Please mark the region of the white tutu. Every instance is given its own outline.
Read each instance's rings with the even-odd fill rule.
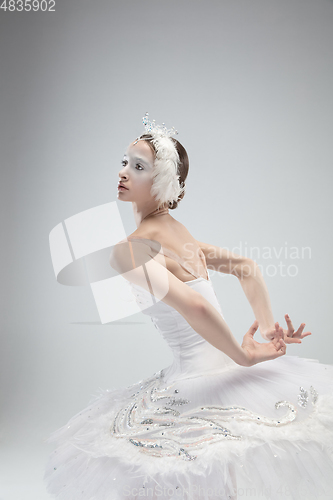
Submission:
[[[172,364],[150,377],[124,389],[106,390],[94,397],[89,406],[70,419],[66,425],[51,434],[46,442],[57,442],[57,447],[50,456],[45,471],[48,492],[63,500],[118,500],[143,498],[169,500],[209,500],[245,498],[288,499],[315,499],[325,495],[327,499],[333,498],[333,366],[321,364],[317,361],[288,355],[247,368],[238,365],[196,333],[176,310],[161,301],[146,309],[151,297],[149,293],[137,286],[132,285],[138,303],[143,305],[143,313],[148,314],[173,351],[174,359]],[[223,316],[211,282],[201,277],[187,283],[205,296]]]

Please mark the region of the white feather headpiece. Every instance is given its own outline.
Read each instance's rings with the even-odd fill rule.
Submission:
[[[165,203],[177,201],[181,193],[185,192],[185,186],[181,187],[179,181],[178,167],[179,163],[179,156],[175,145],[171,138],[174,135],[178,134],[177,130],[173,127],[167,130],[164,123],[160,126],[155,124],[155,120],[149,121],[147,112],[143,118],[143,123],[145,126],[145,133],[150,134],[153,138],[151,141],[155,147],[156,153],[153,170],[153,184],[151,190],[151,194],[159,203],[159,207]]]

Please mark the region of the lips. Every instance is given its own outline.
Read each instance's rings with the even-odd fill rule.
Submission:
[[[128,188],[122,184],[120,182],[118,185],[118,188],[121,187],[128,190]]]

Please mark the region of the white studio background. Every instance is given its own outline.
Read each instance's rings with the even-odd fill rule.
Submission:
[[[2,245],[1,382],[1,500],[48,499],[42,480],[44,461],[53,448],[42,441],[86,405],[99,388],[125,387],[149,376],[171,363],[172,355],[149,319],[140,313],[121,321],[101,326],[90,288],[58,285],[53,272],[48,241],[50,231],[61,221],[78,213],[117,199],[118,174],[124,149],[143,129],[141,119],[146,111],[159,123],[175,126],[191,160],[186,197],[172,215],[183,223],[197,239],[249,255],[252,247],[258,248],[252,256],[263,268],[276,320],[284,324],[283,315],[288,312],[297,328],[302,321],[313,334],[300,345],[288,346],[288,354],[333,363],[331,324],[332,284],[332,211],[333,61],[333,0],[250,0],[166,1],[56,0],[55,12],[0,12],[1,156]],[[226,320],[239,342],[255,318],[238,281],[235,277],[210,274]],[[136,229],[130,204],[117,202],[127,235]]]

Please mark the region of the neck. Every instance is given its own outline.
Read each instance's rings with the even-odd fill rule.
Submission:
[[[133,208],[134,216],[137,227],[139,227],[143,221],[149,220],[153,218],[167,216],[169,216],[169,211],[168,207],[161,207],[158,209],[155,204],[155,206],[146,206],[141,209],[138,209],[138,207],[133,205]]]

